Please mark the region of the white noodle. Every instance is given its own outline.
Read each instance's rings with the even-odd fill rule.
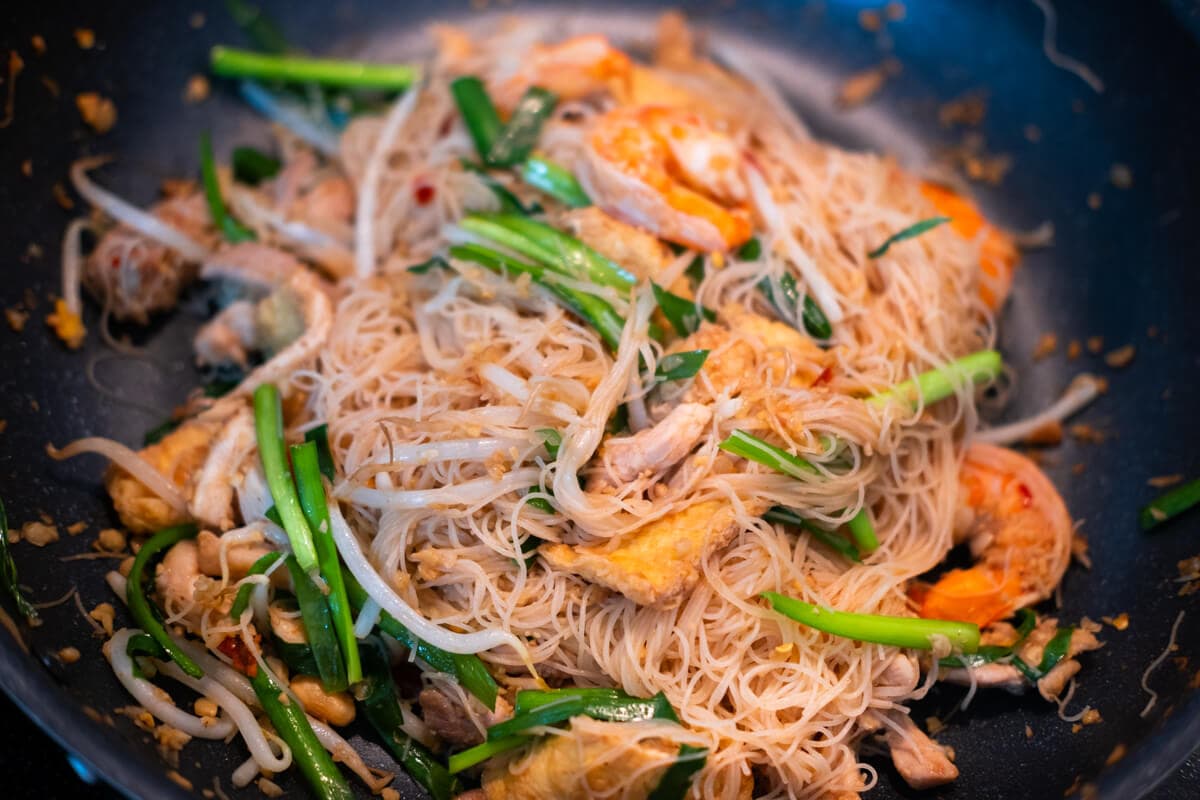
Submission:
[[[1057,67],[1075,75],[1085,82],[1097,95],[1104,92],[1104,84],[1100,77],[1087,66],[1078,60],[1061,53],[1057,48],[1056,40],[1057,14],[1049,0],[1031,0],[1040,9],[1044,17],[1043,40],[1043,50],[1048,60]]]
[[[355,272],[360,277],[368,277],[374,273],[376,266],[376,238],[375,223],[379,186],[386,159],[394,140],[416,106],[421,90],[419,86],[414,86],[404,93],[403,97],[395,103],[386,118],[366,167],[365,173],[358,191],[358,199],[355,221]]]
[[[62,297],[67,307],[74,315],[82,314],[82,304],[80,290],[83,256],[81,250],[81,235],[84,230],[90,229],[90,222],[85,218],[77,218],[69,223],[63,237],[61,260]]]
[[[335,501],[329,508],[335,544],[347,567],[368,594],[386,611],[394,617],[415,636],[448,652],[462,654],[471,654],[506,645],[527,657],[527,649],[520,639],[507,631],[491,630],[467,634],[451,632],[429,621],[402,600],[369,563]]]
[[[1041,428],[1050,423],[1064,421],[1091,403],[1100,393],[1101,382],[1089,374],[1081,374],[1074,379],[1059,400],[1041,412],[1031,417],[1001,426],[980,431],[975,434],[975,440],[998,445],[1008,445],[1022,441]]]
[[[196,738],[220,740],[236,731],[235,723],[226,716],[209,723],[176,707],[167,694],[147,680],[134,676],[132,659],[127,652],[129,638],[142,631],[135,629],[122,629],[113,634],[105,651],[108,659],[117,678],[131,695],[156,718]]]
[[[48,445],[47,452],[54,460],[65,460],[83,453],[94,453],[110,459],[114,464],[127,472],[146,488],[165,502],[176,512],[187,514],[187,501],[176,485],[159,472],[136,452],[124,445],[113,440],[99,437],[86,437],[74,441],[60,449]]]
[[[78,160],[71,166],[69,174],[76,191],[95,207],[114,219],[153,240],[176,251],[186,259],[196,262],[204,261],[208,254],[208,249],[177,229],[155,216],[134,206],[95,184],[87,175],[87,171],[107,163],[109,159],[105,157],[95,157]]]
[[[368,598],[366,602],[364,603],[354,624],[354,634],[356,638],[365,638],[377,624],[381,613],[381,608],[372,598]]]
[[[1175,639],[1185,613],[1182,609],[1178,614],[1172,626],[1168,642],[1161,654],[1154,659],[1142,674],[1140,684],[1143,690],[1149,694],[1149,699],[1139,716],[1145,718],[1155,706],[1158,698],[1158,693],[1148,685],[1149,677],[1166,659],[1176,648]]]

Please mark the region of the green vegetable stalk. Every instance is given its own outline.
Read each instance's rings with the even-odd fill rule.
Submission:
[[[406,64],[376,64],[349,60],[314,58],[298,55],[269,54],[218,45],[210,50],[210,66],[214,74],[223,77],[276,81],[358,89],[403,90],[415,83],[419,76],[418,67]]]
[[[761,596],[768,600],[774,610],[793,620],[826,633],[855,640],[899,647],[929,650],[933,646],[931,636],[946,636],[954,649],[966,653],[974,653],[979,645],[980,632],[977,625],[965,622],[854,613],[824,608],[772,592],[765,592]]]
[[[202,678],[203,672],[193,659],[177,646],[164,627],[159,613],[146,596],[144,584],[148,567],[158,556],[178,543],[196,536],[199,531],[195,525],[187,524],[166,529],[155,534],[142,545],[137,554],[127,577],[126,590],[126,600],[130,613],[138,627],[151,636],[173,661],[188,675],[194,678]]]

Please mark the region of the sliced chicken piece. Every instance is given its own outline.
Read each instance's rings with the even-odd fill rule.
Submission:
[[[712,416],[712,410],[706,405],[695,403],[683,403],[673,409],[658,423],[629,436],[608,438],[603,445],[600,458],[606,467],[608,481],[614,485],[634,480],[644,473],[656,473],[672,467],[689,454],[703,436]]]
[[[699,580],[704,559],[724,547],[736,537],[740,529],[732,506],[725,500],[708,500],[667,515],[625,536],[611,550],[607,544],[572,546],[560,543],[543,544],[538,551],[552,566],[572,572],[624,595],[640,605],[666,607],[677,605]],[[756,515],[766,510],[766,504],[756,501],[745,501],[747,514]]]
[[[261,557],[275,550],[260,539],[256,541],[239,541],[225,547],[225,557],[230,581],[235,582],[245,577],[254,563]],[[219,577],[221,573],[221,537],[210,531],[205,530],[200,532],[195,540],[198,550],[198,568],[202,574],[212,577]],[[285,588],[289,585],[287,569],[279,568],[271,572],[271,583],[277,588]]]
[[[212,441],[202,467],[192,478],[192,490],[188,505],[190,514],[202,524],[227,531],[235,525],[234,489],[232,479],[245,459],[255,449],[256,439],[252,412],[248,406],[242,406],[224,424]]]
[[[340,176],[328,176],[318,180],[298,198],[289,209],[289,217],[300,220],[321,230],[347,225],[352,220],[355,208],[356,199],[354,191],[348,180]]]
[[[894,766],[910,787],[921,790],[949,783],[958,777],[958,771],[943,748],[921,731],[906,713],[892,712],[887,715],[893,725],[888,725],[885,739],[890,749]]]
[[[205,280],[227,279],[268,291],[275,288],[306,268],[296,257],[282,250],[259,242],[243,242],[223,246],[202,265],[200,275]]]
[[[120,225],[105,233],[84,264],[82,282],[91,294],[117,319],[145,324],[151,315],[175,307],[181,290],[195,278],[196,265],[175,251],[133,229]],[[162,200],[150,209],[150,213],[198,242],[207,242],[212,239],[211,222],[203,195],[194,189]]]
[[[657,237],[641,229],[614,218],[595,206],[569,211],[563,215],[562,221],[569,232],[589,246],[641,279],[649,278],[654,279],[672,258],[668,247]]]
[[[166,553],[157,569],[155,580],[156,589],[163,602],[163,607],[167,615],[174,615],[190,608],[186,618],[198,618],[198,613],[195,608],[195,583],[202,575],[199,565],[199,548],[195,540],[183,540],[171,547]]]
[[[249,353],[255,349],[256,340],[255,317],[255,305],[247,300],[237,300],[222,310],[200,328],[193,340],[193,346],[198,366],[210,366],[233,365],[243,369],[248,365]]]
[[[533,752],[520,762],[520,770],[515,774],[509,770],[509,762],[489,761],[483,775],[482,787],[487,800],[556,800],[600,796],[622,797],[626,800],[645,800],[657,785],[663,774],[675,760],[679,744],[660,738],[630,738],[627,723],[605,723],[576,719],[570,734],[547,736],[534,746]]]

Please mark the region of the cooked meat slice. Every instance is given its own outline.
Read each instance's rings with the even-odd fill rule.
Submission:
[[[641,605],[668,607],[678,603],[699,580],[701,563],[711,554],[724,547],[737,536],[739,529],[733,507],[725,500],[710,500],[697,503],[681,511],[671,513],[623,537],[616,547],[609,549],[606,544],[569,546],[561,543],[543,544],[538,551],[552,566],[569,571],[621,593]],[[765,510],[765,505],[747,501],[747,513],[753,515]]]
[[[280,249],[257,242],[244,242],[223,246],[201,266],[201,277],[207,280],[226,279],[270,291],[290,278],[296,273],[307,269],[296,257]]]
[[[894,766],[910,787],[920,790],[942,785],[956,779],[959,771],[947,756],[945,750],[920,730],[906,713],[894,712],[887,716],[894,725],[900,727],[899,731],[889,724],[885,738],[890,750]]]
[[[239,300],[230,304],[200,328],[192,342],[198,366],[234,365],[244,369],[248,365],[249,353],[256,348],[255,305],[248,300]]]
[[[437,688],[430,687],[422,690],[418,697],[424,722],[437,737],[451,746],[465,748],[481,743],[484,739],[484,735],[472,720],[461,704],[449,697]]]
[[[192,478],[192,491],[188,505],[190,514],[202,524],[225,530],[234,527],[234,492],[232,479],[240,466],[254,449],[256,442],[252,410],[243,405],[228,419],[212,441],[202,467]]]
[[[670,251],[663,242],[653,235],[613,217],[593,206],[568,212],[563,217],[563,222],[569,232],[589,246],[641,279],[648,278],[654,279],[671,259]]]
[[[679,745],[666,739],[630,737],[628,726],[632,723],[601,723],[577,718],[569,735],[549,735],[535,745],[532,753],[520,762],[520,771],[515,774],[509,770],[509,762],[489,761],[483,775],[483,789],[487,800],[547,800],[616,795],[631,800],[647,798],[677,755]]]
[[[323,230],[349,223],[353,217],[356,201],[355,193],[348,180],[339,176],[329,176],[318,180],[293,203],[289,210],[289,217],[297,219]]]
[[[696,403],[683,403],[673,409],[660,422],[633,435],[610,438],[604,442],[601,454],[603,462],[608,468],[608,478],[613,485],[634,480],[645,472],[659,472],[672,466],[689,454],[702,437],[712,417],[712,411],[708,406]]]
[[[198,619],[198,612],[195,608],[195,581],[202,576],[199,566],[199,548],[194,540],[184,540],[169,548],[157,569],[155,580],[156,588],[163,602],[163,607],[168,617],[189,610],[185,617],[191,620]]]
[[[1070,679],[1079,672],[1082,666],[1074,657],[1079,654],[1100,648],[1103,644],[1096,638],[1094,630],[1086,622],[1073,631],[1067,650],[1067,656],[1038,681],[1038,691],[1044,699],[1052,701],[1060,695]]]
[[[260,541],[239,541],[225,546],[225,558],[231,583],[246,576],[251,566],[261,557],[275,550],[264,542]],[[195,540],[198,548],[198,567],[201,573],[213,577],[219,577],[221,573],[221,555],[222,537],[205,530],[200,532]],[[271,573],[272,584],[278,588],[288,587],[288,570],[280,568]],[[247,529],[240,529],[229,534],[238,533]]]
[[[124,225],[119,225],[104,234],[84,264],[82,278],[83,285],[115,318],[145,324],[151,314],[167,310],[175,306],[181,291],[195,276],[196,265],[169,248]],[[163,199],[149,210],[153,215],[197,241],[205,242],[211,239],[211,225],[204,197],[198,190],[193,190]]]

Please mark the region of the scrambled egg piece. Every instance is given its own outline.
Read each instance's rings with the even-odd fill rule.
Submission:
[[[606,549],[605,545],[577,546],[555,543],[540,546],[539,552],[552,566],[576,573],[589,580],[612,589],[644,606],[669,606],[678,602],[699,581],[701,564],[706,557],[725,546],[737,536],[738,528],[733,508],[724,500],[709,500],[667,515],[625,536],[614,549]],[[759,513],[762,508],[747,508],[751,514]]]
[[[176,511],[151,492],[127,472],[114,466],[106,472],[105,485],[123,525],[134,533],[152,533],[163,528],[184,523],[188,520],[187,514]],[[161,440],[139,451],[139,456],[152,465],[182,490],[186,490],[191,477],[199,472],[207,456],[214,431],[209,425],[197,422],[187,422]]]
[[[760,377],[764,367],[768,369],[772,382],[778,383],[787,368],[789,358],[794,371],[789,385],[797,388],[811,385],[831,362],[831,357],[809,338],[785,323],[772,320],[736,305],[730,305],[720,311],[721,324],[705,323],[694,333],[671,349],[678,351],[706,349],[711,351],[701,371],[713,389],[710,394],[705,381],[698,380],[689,392],[689,398],[702,402],[716,395],[737,395],[747,391],[767,388]]]
[[[655,278],[671,258],[670,251],[662,241],[652,234],[614,218],[595,206],[566,212],[562,220],[568,230],[585,244],[640,278]]]
[[[482,787],[486,800],[555,800],[572,797],[620,795],[624,797],[648,797],[677,756],[678,745],[665,739],[649,738],[631,742],[621,723],[601,723],[587,726],[586,731],[576,731],[570,736],[546,736],[535,748],[519,774],[510,773],[506,764],[490,762],[483,775]]]
[[[86,329],[79,315],[70,310],[62,298],[54,300],[54,311],[47,316],[46,321],[60,340],[70,349],[78,349],[82,344],[86,336]]]

